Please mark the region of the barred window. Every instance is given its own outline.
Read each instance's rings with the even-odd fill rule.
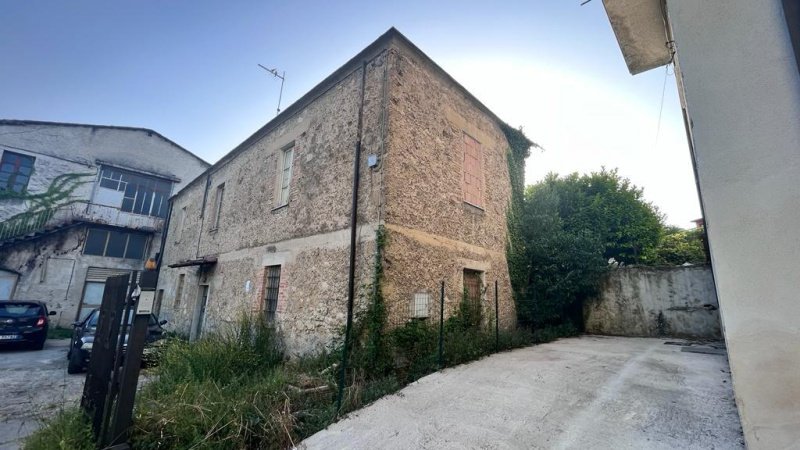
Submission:
[[[413,295],[411,307],[411,318],[426,318],[429,316],[429,312],[430,294],[422,292],[418,292]]]
[[[274,266],[266,266],[265,271],[264,298],[265,310],[267,320],[271,322],[274,321],[277,309],[280,281],[281,267],[279,264]]]

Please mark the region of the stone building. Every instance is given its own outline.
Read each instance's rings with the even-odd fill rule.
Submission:
[[[290,354],[308,353],[322,349],[345,324],[348,293],[351,224],[356,235],[354,277],[356,310],[364,308],[371,290],[379,247],[384,270],[381,286],[391,326],[413,319],[438,320],[441,281],[446,282],[445,316],[453,312],[464,295],[484,304],[486,322],[494,321],[494,281],[498,283],[501,327],[512,327],[516,322],[505,252],[507,239],[506,213],[511,197],[507,142],[503,122],[394,28],[389,30],[180,191],[172,200],[173,210],[158,288],[164,291],[164,316],[193,338],[254,311],[265,314],[280,328]],[[354,191],[357,195],[356,222],[350,223]],[[381,229],[386,239],[375,239]]]
[[[44,300],[57,314],[57,323],[63,327],[84,316],[101,302],[106,277],[143,269],[146,261],[157,256],[171,195],[205,170],[209,164],[151,129],[13,120],[0,120],[0,300]]]

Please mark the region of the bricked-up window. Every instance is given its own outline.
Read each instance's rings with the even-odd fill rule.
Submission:
[[[280,281],[281,267],[279,264],[274,266],[267,266],[265,269],[264,299],[265,311],[267,320],[271,322],[274,321],[277,309]]]
[[[430,294],[423,292],[417,292],[419,293],[414,293],[411,305],[411,318],[426,318],[429,316],[429,312]]]
[[[0,191],[6,190],[21,193],[26,189],[31,175],[32,175],[35,158],[30,156],[20,154],[7,151],[4,151],[0,160]]]
[[[464,132],[463,137],[464,158],[463,163],[463,177],[462,182],[464,197],[464,201],[474,206],[483,207],[483,186],[482,157],[481,144]]]
[[[293,157],[294,149],[293,144],[286,148],[282,149],[280,171],[280,196],[278,206],[282,206],[288,204],[289,200],[290,187],[293,165]]]
[[[219,228],[221,218],[221,214],[224,196],[225,186],[224,183],[217,186],[216,191],[214,206],[214,212],[211,230],[215,230]]]

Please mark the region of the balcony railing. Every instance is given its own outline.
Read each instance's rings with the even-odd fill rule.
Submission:
[[[73,204],[31,212],[26,212],[13,216],[4,222],[0,222],[0,242],[10,239],[55,229],[78,222],[100,224],[152,232],[161,231],[165,219],[158,217],[141,215],[123,211],[115,207],[89,203],[73,203]]]

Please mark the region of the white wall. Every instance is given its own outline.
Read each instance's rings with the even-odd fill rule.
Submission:
[[[702,197],[725,336],[727,342],[736,397],[747,443],[750,448],[796,448],[800,443],[800,189],[800,79],[779,0],[668,0],[667,9],[677,49],[678,74],[691,123],[698,178]]]

